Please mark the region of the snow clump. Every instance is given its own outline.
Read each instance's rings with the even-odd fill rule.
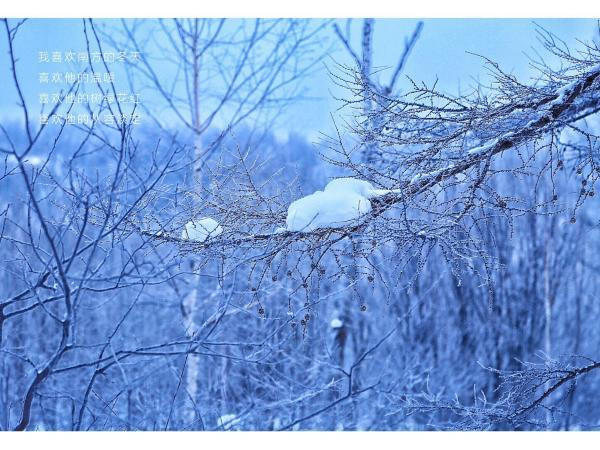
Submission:
[[[208,239],[213,238],[221,234],[224,231],[217,221],[209,217],[204,217],[189,221],[185,226],[181,234],[181,238],[185,240],[190,240],[198,242],[203,242]]]
[[[338,178],[328,183],[323,191],[318,191],[294,201],[289,205],[286,221],[287,231],[294,231],[309,232],[321,228],[336,228],[347,225],[351,222],[359,219],[371,211],[371,198],[386,194],[394,191],[374,189],[369,182],[352,178]]]

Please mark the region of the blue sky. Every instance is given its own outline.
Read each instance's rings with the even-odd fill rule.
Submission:
[[[533,72],[528,63],[527,53],[531,54],[534,47],[540,47],[536,40],[536,30],[532,19],[428,19],[425,23],[420,39],[405,69],[405,73],[415,79],[430,82],[438,78],[438,88],[453,92],[473,84],[473,79],[486,79],[481,59],[467,53],[467,51],[484,55],[500,63],[504,69],[524,78],[532,76]],[[83,49],[82,22],[76,19],[34,19],[23,26],[16,44],[16,52],[20,55],[19,70],[24,79],[23,87],[36,107],[40,87],[37,78],[39,70],[38,51],[43,50]],[[280,132],[293,131],[312,137],[322,131],[329,132],[331,125],[330,115],[339,105],[331,96],[342,93],[331,83],[324,63],[310,76],[304,79],[302,88],[305,95],[312,99],[290,105],[277,126]],[[404,37],[411,33],[417,21],[410,19],[378,19],[375,26],[374,41],[374,66],[393,68],[402,49]],[[598,33],[595,19],[543,19],[534,21],[557,35],[571,46],[576,46],[576,39],[591,40]],[[11,87],[0,96],[0,119],[5,120],[17,113],[15,92]],[[0,41],[0,86],[11,85],[5,33],[3,29]],[[338,62],[349,62],[348,56],[340,46],[331,56]],[[354,20],[354,45],[358,46],[360,20]],[[390,70],[381,72],[383,78],[389,77]]]

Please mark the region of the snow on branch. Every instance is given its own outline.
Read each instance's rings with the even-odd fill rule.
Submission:
[[[499,215],[510,223],[514,214],[568,211],[572,223],[576,221],[577,209],[591,196],[600,173],[595,147],[599,138],[581,129],[579,122],[600,110],[600,54],[592,48],[580,60],[570,60],[570,66],[555,72],[545,66],[536,85],[523,84],[486,59],[494,75],[490,87],[455,97],[413,81],[409,91],[393,94],[374,89],[359,68],[341,68],[335,79],[347,89],[346,111],[351,115],[346,126],[358,144],[348,150],[348,136],[331,139],[323,160],[343,170],[347,177],[330,181],[323,190],[308,195],[293,193],[293,188],[282,186],[276,172],[267,181],[255,182],[254,177],[261,163],[239,153],[239,164],[216,167],[212,186],[201,195],[207,200],[188,213],[181,224],[159,235],[148,233],[156,239],[177,244],[181,252],[216,257],[224,261],[224,274],[241,265],[249,266],[251,283],[257,291],[269,273],[274,280],[286,275],[297,280],[298,289],[307,289],[315,273],[322,275],[329,260],[338,268],[326,275],[333,279],[365,279],[372,283],[383,278],[373,260],[375,253],[390,250],[395,256],[395,272],[400,279],[409,265],[414,264],[418,274],[436,247],[459,283],[466,270],[483,280],[493,302],[492,272],[499,264],[483,249],[489,236],[485,225]],[[223,231],[199,240],[180,239],[183,224],[195,217],[210,216],[221,226]],[[591,148],[569,166],[564,158],[565,146],[559,138],[564,129],[585,134]],[[556,191],[554,178],[567,168],[575,172],[580,188],[576,196]],[[374,146],[379,149],[368,158],[356,157]],[[344,262],[347,257],[357,262],[359,269],[350,269]],[[549,189],[536,193],[543,177]],[[517,185],[533,186],[530,192],[517,189]],[[361,102],[369,102],[371,108],[360,108]],[[414,275],[405,282],[410,286]]]
[[[426,109],[422,104],[412,113],[407,112],[408,101],[400,99],[391,100],[387,110],[380,110],[380,114],[398,121],[398,128],[394,130],[389,124],[376,131],[380,146],[398,146],[397,160],[389,161],[397,178],[392,178],[387,172],[385,178],[379,170],[357,165],[346,160],[348,169],[359,172],[368,178],[387,181],[388,187],[381,181],[377,190],[371,182],[357,178],[343,178],[332,181],[323,190],[290,202],[286,218],[283,214],[272,226],[272,230],[259,233],[245,232],[214,233],[206,239],[197,239],[193,244],[196,249],[265,241],[281,242],[331,234],[333,230],[342,234],[351,234],[365,228],[373,220],[395,205],[409,203],[421,194],[426,193],[437,185],[466,175],[471,182],[481,184],[481,180],[493,172],[481,173],[479,178],[469,172],[483,165],[489,167],[492,158],[512,150],[517,154],[522,146],[533,143],[581,118],[580,113],[600,108],[600,100],[596,95],[600,77],[600,65],[594,65],[574,81],[557,87],[552,91],[537,89],[541,93],[525,102],[517,100],[519,104],[490,107],[485,116],[478,107],[456,109],[455,105],[465,102],[460,99],[447,102],[450,107]],[[433,111],[443,112],[447,115],[436,119],[441,130],[429,130],[429,134],[403,131],[400,126],[410,124]],[[456,142],[468,135],[477,133],[479,127],[479,134],[491,135],[477,145],[457,147]],[[447,123],[451,117],[457,123],[470,122],[461,129],[447,130]],[[404,154],[404,146],[424,145],[422,149]],[[160,239],[178,242],[180,238],[164,234]],[[467,111],[477,115],[477,120],[463,118]],[[440,158],[448,150],[453,153],[452,158]],[[495,132],[495,137],[491,130],[506,129],[510,127],[511,131]],[[366,130],[355,129],[361,136]],[[484,123],[490,131],[483,132]],[[499,201],[499,206],[506,206],[503,201]],[[560,164],[560,158],[556,158],[555,164]],[[433,164],[440,166],[427,170]],[[402,109],[401,114],[393,108]],[[408,176],[410,169],[415,173]]]

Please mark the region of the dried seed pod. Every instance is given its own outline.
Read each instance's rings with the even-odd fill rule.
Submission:
[[[264,308],[260,307],[258,310],[259,315],[264,315],[265,311]]]
[[[363,304],[363,305],[360,306],[360,310],[363,312],[365,312],[367,310],[367,306]]]

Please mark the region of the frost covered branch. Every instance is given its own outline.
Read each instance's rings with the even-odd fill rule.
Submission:
[[[400,247],[441,245],[449,259],[467,260],[472,257],[482,257],[477,242],[481,239],[483,222],[496,214],[504,215],[528,210],[539,211],[540,206],[556,204],[558,197],[555,193],[541,203],[528,206],[521,199],[498,192],[494,186],[496,179],[509,176],[520,178],[550,174],[551,178],[565,166],[558,134],[565,129],[579,130],[577,122],[600,107],[597,94],[600,77],[600,66],[595,59],[581,63],[567,72],[579,71],[542,87],[525,87],[499,72],[500,93],[510,89],[522,95],[499,94],[498,98],[451,98],[422,88],[393,99],[373,91],[358,78],[356,95],[369,95],[379,107],[374,110],[381,128],[363,132],[358,121],[354,130],[363,140],[376,139],[377,145],[389,149],[385,160],[376,165],[353,162],[351,155],[338,146],[336,153],[346,159],[328,158],[331,163],[341,165],[355,176],[354,183],[371,183],[378,188],[378,195],[354,198],[353,184],[339,185],[340,198],[325,195],[333,190],[328,186],[323,193],[316,193],[291,203],[286,214],[284,201],[280,198],[267,201],[252,182],[234,185],[250,194],[248,207],[239,208],[241,196],[224,197],[227,187],[212,188],[213,197],[206,209],[225,231],[217,237],[201,242],[187,242],[179,240],[179,231],[161,235],[160,239],[177,243],[193,252],[227,251],[243,247],[261,249],[254,261],[272,260],[296,243],[305,243],[307,251],[319,252],[319,259],[346,238],[377,245],[393,242]],[[573,214],[586,198],[594,194],[594,185],[599,175],[593,146],[596,138],[588,133],[591,149],[575,163],[583,187],[575,203]],[[517,161],[511,168],[496,162]],[[348,202],[349,214],[344,212],[342,199]],[[250,173],[240,173],[240,178],[252,179]],[[303,217],[295,225],[292,217]],[[255,211],[254,217],[247,215],[246,211]],[[337,215],[345,220],[329,220]]]

